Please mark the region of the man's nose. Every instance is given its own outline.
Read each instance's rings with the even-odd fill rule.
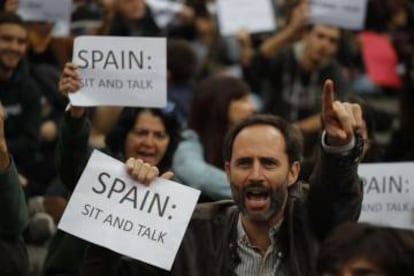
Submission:
[[[10,48],[15,51],[20,51],[21,47],[21,43],[18,43],[20,42],[16,39],[14,39],[10,41],[9,44]]]
[[[251,171],[249,176],[249,180],[263,180],[264,178],[263,173],[262,166],[259,161],[260,160],[255,160],[252,166]]]

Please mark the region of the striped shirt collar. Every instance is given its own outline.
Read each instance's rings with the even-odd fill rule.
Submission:
[[[237,228],[237,240],[242,243],[251,246],[249,247],[253,247],[251,244],[247,235],[242,224],[241,216],[243,216],[240,214],[238,219]],[[278,223],[269,230],[269,235],[271,242],[272,245],[276,244],[275,243],[275,237],[277,233],[278,233],[283,222],[283,217]]]

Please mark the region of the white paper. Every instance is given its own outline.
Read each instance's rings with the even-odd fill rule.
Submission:
[[[275,31],[276,27],[276,22],[273,7],[270,0],[217,0],[217,6],[216,4],[220,33],[224,36],[232,35],[241,29],[244,29],[251,33]]]
[[[184,8],[184,4],[177,2],[173,2],[166,0],[146,0],[146,2],[150,7],[155,20],[157,24],[160,28],[164,28],[173,21],[177,14],[178,13]]]
[[[125,164],[96,150],[95,149],[73,193],[61,219],[58,228],[73,235],[125,255],[167,270],[170,270],[201,191],[164,179],[157,179],[148,187],[133,181],[126,173]]]
[[[80,36],[75,39],[74,46],[73,62],[78,65],[79,74],[82,82],[82,88],[76,93],[71,93],[69,97],[73,105],[82,106],[112,105],[119,106],[165,107],[167,103],[166,38],[125,37],[107,36]]]
[[[367,4],[367,0],[310,0],[309,3],[310,13],[309,18],[310,22],[317,23],[327,24],[336,26],[347,29],[358,30],[363,28],[364,23],[366,15]]]
[[[403,162],[401,163],[385,163],[363,164],[359,165],[359,174],[362,178],[364,183],[364,196],[362,212],[359,221],[402,228],[414,229],[414,163],[410,162]]]
[[[53,36],[62,36],[69,35],[69,29],[71,18],[72,0],[19,0],[17,13],[26,21],[47,22],[55,22],[55,27],[53,31]]]

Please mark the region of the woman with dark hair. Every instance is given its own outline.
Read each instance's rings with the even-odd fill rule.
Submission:
[[[389,276],[409,276],[414,275],[414,233],[410,230],[404,230],[388,227],[378,226],[362,223],[347,223],[335,229],[321,245],[317,266],[319,276],[349,276],[366,275]]]
[[[162,171],[168,171],[171,167],[172,156],[178,144],[180,134],[180,126],[173,105],[169,104],[166,108],[162,109],[152,108],[125,108],[121,114],[118,122],[106,138],[106,145],[111,154],[121,160],[125,160],[132,156],[136,158],[140,158],[146,162],[156,166]]]
[[[224,172],[224,161],[222,155],[223,142],[226,133],[230,126],[236,122],[247,117],[254,113],[255,107],[249,96],[249,87],[242,81],[233,77],[223,76],[215,76],[203,80],[196,88],[192,104],[188,123],[189,129],[183,132],[183,136],[184,140],[180,143],[174,155],[172,167],[177,178],[180,182],[198,189],[202,190],[202,200],[218,200],[232,197],[230,187]]]
[[[172,156],[177,146],[179,140],[180,126],[172,104],[163,109],[149,108],[126,108],[122,111],[116,124],[106,138],[106,146],[105,151],[122,161],[134,157],[159,168],[162,174],[170,169]],[[58,169],[63,183],[69,191],[73,190],[88,160],[92,150],[89,142],[90,128],[90,123],[87,117],[85,108],[72,106],[65,114],[62,124],[58,149]],[[50,245],[45,264],[45,275],[77,275],[81,264],[87,243],[84,241],[58,230]],[[75,65],[68,63],[62,73],[59,84],[59,90],[63,93],[68,91],[73,92],[79,90],[80,84]]]

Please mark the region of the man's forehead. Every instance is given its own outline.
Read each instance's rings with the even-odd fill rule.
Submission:
[[[271,153],[272,151],[276,152],[283,151],[285,143],[284,138],[280,130],[273,126],[269,125],[253,125],[245,128],[240,131],[236,136],[233,145],[233,155],[238,153],[242,153],[247,154],[251,152],[266,152]]]
[[[22,34],[27,35],[28,32],[26,28],[23,26],[19,24],[13,23],[2,23],[4,24],[0,24],[0,32],[5,33],[12,33],[16,35],[16,31],[20,33],[18,34]]]

